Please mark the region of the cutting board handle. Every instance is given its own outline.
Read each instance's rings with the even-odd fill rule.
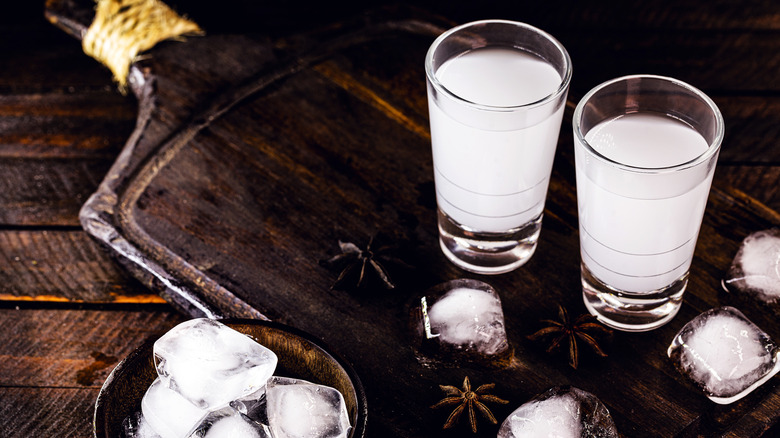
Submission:
[[[168,39],[179,38],[185,35],[199,35],[204,32],[196,23],[183,17],[159,0],[80,0],[47,0],[45,14],[48,20],[68,33],[81,40],[84,52],[99,61],[110,69],[121,90],[126,88],[128,73],[131,65],[139,54],[152,48],[159,42]]]

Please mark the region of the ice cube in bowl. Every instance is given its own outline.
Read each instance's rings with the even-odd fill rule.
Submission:
[[[332,352],[329,347],[311,335],[300,330],[278,323],[256,320],[227,319],[219,321],[248,336],[274,352],[279,360],[274,374],[301,379],[335,388],[343,395],[352,428],[350,438],[364,437],[367,414],[366,396],[359,378],[349,364]],[[105,381],[96,401],[93,426],[94,436],[98,438],[113,438],[121,436],[123,420],[135,412],[140,411],[141,401],[148,388],[157,377],[153,355],[153,345],[156,338],[143,344],[120,362]]]
[[[275,370],[278,358],[274,352],[243,334],[215,320],[206,318],[196,318],[182,323],[171,329],[154,343],[153,353],[158,374],[165,387],[172,389],[192,404],[202,409],[215,410],[228,405],[231,401],[245,397],[261,389]]]

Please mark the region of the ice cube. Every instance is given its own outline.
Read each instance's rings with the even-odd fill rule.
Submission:
[[[350,431],[350,422],[343,396],[339,391],[331,387],[311,383],[306,381],[274,376],[269,380],[266,390],[267,412],[269,425],[273,436],[277,438],[336,438],[347,437]]]
[[[452,346],[460,350],[472,350],[485,355],[492,355],[505,351],[508,347],[501,301],[495,290],[489,285],[481,281],[461,279],[445,283],[434,289],[443,293],[437,297],[435,292],[429,296],[423,297],[425,306],[430,305],[423,314],[425,327],[426,337]],[[432,299],[429,303],[426,298]]]
[[[263,386],[274,371],[277,363],[277,356],[270,350],[243,334],[217,321],[205,318],[200,318],[187,321],[176,326],[155,342],[153,349],[156,368],[160,378],[165,385],[174,390],[200,408],[215,410],[225,406],[230,402],[253,393]]]
[[[224,408],[209,414],[190,438],[271,438],[272,436],[267,426],[254,421],[237,411],[231,408]]]
[[[730,292],[741,292],[753,296],[761,301],[776,304],[780,301],[780,227],[768,230],[763,230],[751,234],[744,239],[723,282],[724,288]]]
[[[267,424],[265,385],[264,387],[252,394],[243,398],[231,402],[230,407],[251,419],[251,420],[265,424]]]
[[[159,377],[149,387],[142,399],[141,405],[143,417],[151,428],[162,438],[186,438],[197,428],[209,412],[193,404],[178,393],[165,386]]]
[[[162,438],[148,423],[141,412],[137,411],[124,419],[122,424],[123,430],[122,438]]]
[[[728,404],[743,397],[777,373],[780,368],[777,346],[768,335],[748,319],[736,308],[726,306],[705,311],[690,321],[678,332],[666,352],[678,370],[713,401],[720,404]]]
[[[576,438],[618,438],[618,432],[606,406],[595,395],[577,388],[568,386],[554,387],[543,393],[538,395],[518,408],[508,416],[499,429],[498,438],[533,438],[537,437]]]

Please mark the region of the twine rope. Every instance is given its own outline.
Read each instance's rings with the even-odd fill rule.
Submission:
[[[190,34],[202,34],[200,27],[194,22],[182,17],[159,0],[97,0],[95,18],[83,37],[82,46],[85,53],[99,61],[110,69],[121,90],[125,89],[130,66],[138,54],[151,48],[159,42],[168,39]]]

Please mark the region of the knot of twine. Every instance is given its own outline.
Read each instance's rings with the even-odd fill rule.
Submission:
[[[96,13],[94,20],[84,35],[82,45],[84,52],[99,61],[110,69],[121,90],[125,89],[130,66],[138,54],[153,47],[157,43],[166,39],[178,37],[187,34],[202,34],[200,27],[195,23],[179,15],[159,0],[97,0]]]

